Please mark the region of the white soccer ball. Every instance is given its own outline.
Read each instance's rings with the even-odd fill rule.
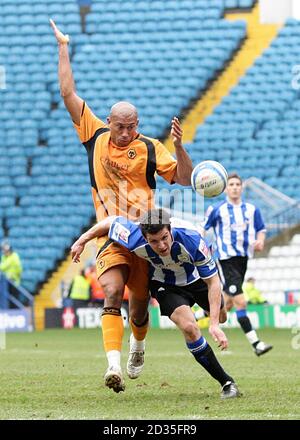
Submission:
[[[194,169],[191,176],[191,184],[193,189],[202,196],[209,198],[215,197],[221,194],[225,190],[227,183],[228,175],[226,169],[217,161],[208,160],[202,162],[197,165]]]

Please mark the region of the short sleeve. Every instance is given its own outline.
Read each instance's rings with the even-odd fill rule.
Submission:
[[[216,225],[216,210],[212,207],[214,206],[209,206],[206,212],[206,216],[205,214],[206,220],[204,225],[204,229],[207,230]]]
[[[128,220],[123,217],[117,217],[112,223],[108,234],[109,238],[130,250],[134,250],[140,243],[143,238],[142,233],[141,235],[140,227],[136,224]]]
[[[254,214],[254,227],[256,232],[258,232],[266,230],[266,229],[260,210],[257,208],[256,207]]]
[[[85,102],[83,104],[83,108],[80,120],[80,124],[78,125],[74,123],[74,126],[76,130],[80,140],[83,143],[87,142],[93,137],[97,130],[103,128],[107,127],[105,123],[94,115],[94,114]]]
[[[201,237],[199,243],[196,253],[195,258],[195,265],[197,266],[199,274],[200,274],[201,278],[206,279],[204,278],[209,278],[215,274],[217,273],[217,269],[216,264],[212,257],[210,250],[205,240]]]
[[[215,261],[211,258],[205,265],[201,266],[198,267],[198,271],[201,278],[204,279],[212,277],[214,275],[218,272]]]
[[[176,171],[177,166],[177,162],[163,144],[159,142],[155,143],[156,161],[156,170],[159,175],[164,178],[167,182],[172,183],[174,182],[174,178]]]

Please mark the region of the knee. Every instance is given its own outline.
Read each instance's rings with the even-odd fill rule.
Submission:
[[[107,283],[104,285],[102,285],[103,290],[105,295],[105,302],[106,306],[115,307],[120,307],[122,302],[123,295],[123,291],[124,287],[113,284]]]
[[[247,304],[245,300],[244,299],[240,299],[239,301],[235,303],[235,308],[238,310],[246,309],[247,308]]]
[[[132,303],[130,300],[129,307],[129,313],[132,320],[135,324],[139,325],[147,320],[148,316],[148,301],[136,303],[137,302]]]
[[[194,340],[198,339],[199,335],[199,329],[196,323],[197,322],[187,321],[181,324],[181,329],[187,339],[194,341]]]

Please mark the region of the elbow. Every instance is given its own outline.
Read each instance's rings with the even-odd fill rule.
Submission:
[[[178,172],[178,169],[177,169],[173,180],[177,183],[183,186],[191,186],[191,178],[193,167],[192,169],[192,166],[184,170],[185,171]]]
[[[181,184],[180,182],[181,185],[186,187],[191,186],[191,184],[190,180],[183,180]]]
[[[174,181],[179,184],[183,186],[190,186],[191,184],[191,180],[190,176],[188,177],[180,177],[176,175],[174,178]]]

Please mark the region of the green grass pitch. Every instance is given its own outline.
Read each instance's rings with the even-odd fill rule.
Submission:
[[[226,333],[230,342],[229,353],[223,355],[216,347],[205,329],[204,333],[226,371],[234,377],[243,395],[237,399],[222,401],[220,397],[220,386],[194,360],[186,348],[182,336],[178,330],[168,330],[150,329],[147,340],[146,362],[143,374],[136,380],[126,379],[126,392],[117,394],[103,386],[103,377],[106,367],[100,330],[66,330],[58,329],[24,334],[8,334],[6,349],[0,351],[1,394],[0,399],[0,419],[125,419],[164,420],[181,419],[185,420],[202,419],[269,419],[300,419],[300,413],[300,348],[292,347],[293,334],[291,330],[267,329],[259,331],[260,338],[275,345],[273,350],[260,358],[256,357],[240,329],[227,329]],[[128,350],[128,329],[124,341],[122,362],[125,370]]]

